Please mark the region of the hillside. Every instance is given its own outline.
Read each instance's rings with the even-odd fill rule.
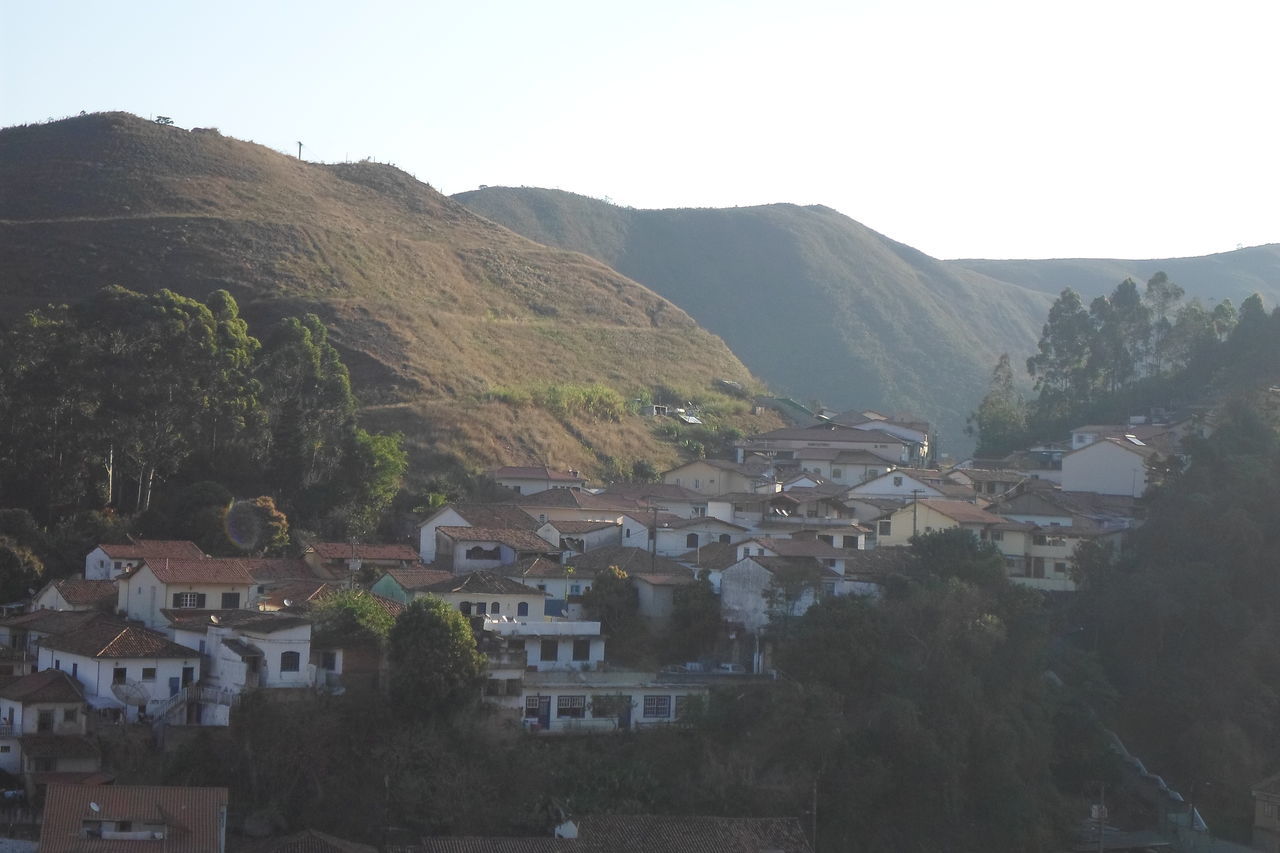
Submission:
[[[1193,296],[1207,304],[1229,297],[1237,306],[1252,293],[1260,293],[1269,307],[1280,303],[1280,244],[1269,244],[1201,257],[1144,260],[1090,259],[1007,260],[964,259],[946,262],[951,265],[1054,295],[1070,286],[1087,299],[1111,292],[1118,283],[1129,277],[1143,283],[1161,270]]]
[[[1042,294],[936,260],[873,231],[829,208],[782,205],[727,209],[633,210],[561,191],[494,187],[453,196],[471,209],[534,240],[589,254],[648,286],[689,312],[700,324],[721,336],[752,370],[776,388],[803,399],[817,398],[833,407],[867,407],[927,417],[942,429],[944,449],[960,453],[971,444],[961,433],[965,417],[982,397],[998,354],[1007,350],[1019,361],[1034,349],[1050,300]]]
[[[650,423],[629,415],[618,424],[555,414],[535,404],[508,405],[493,398],[498,387],[511,399],[551,383],[604,383],[627,398],[662,385],[690,396],[704,393],[717,376],[759,386],[726,345],[669,301],[583,255],[538,245],[480,217],[393,167],[372,163],[325,165],[303,162],[256,144],[223,137],[217,131],[161,126],[124,113],[108,113],[0,130],[0,318],[54,301],[73,301],[109,283],[144,291],[165,287],[199,298],[220,287],[231,292],[258,335],[280,316],[314,311],[325,321],[348,364],[371,426],[405,431],[418,470],[458,457],[471,465],[543,463],[598,472],[611,460],[673,462],[676,450],[657,439]],[[736,414],[729,420],[741,429],[770,428],[777,421]]]

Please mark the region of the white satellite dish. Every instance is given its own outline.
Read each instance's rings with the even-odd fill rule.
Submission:
[[[112,684],[111,689],[114,696],[125,705],[133,705],[143,709],[150,700],[150,692],[146,686],[136,681],[129,680],[124,682]]]
[[[210,614],[209,619],[212,624],[216,625],[220,625],[220,617],[216,614]]]
[[[101,807],[95,802],[90,801],[89,805],[90,809],[96,813],[101,811]]]

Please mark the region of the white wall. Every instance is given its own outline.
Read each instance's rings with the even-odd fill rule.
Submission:
[[[147,707],[153,708],[171,696],[171,679],[176,679],[180,689],[184,667],[192,668],[190,683],[200,680],[201,670],[200,655],[193,649],[190,659],[165,658],[161,659],[149,658],[97,659],[41,647],[37,657],[39,669],[58,668],[70,674],[84,687],[86,696],[102,697],[111,701],[105,704],[121,707],[122,703],[115,699],[111,689],[114,667],[126,668],[126,680],[139,682],[147,688],[151,699]],[[143,679],[143,669],[155,668],[154,679]],[[136,707],[129,707],[127,719],[136,720]]]
[[[1146,490],[1147,481],[1145,457],[1108,441],[1100,441],[1064,456],[1062,466],[1062,488],[1067,491],[1093,492],[1098,494],[1121,495],[1140,497]]]

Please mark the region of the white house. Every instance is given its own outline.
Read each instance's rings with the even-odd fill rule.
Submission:
[[[587,481],[574,470],[563,472],[553,470],[544,466],[503,466],[487,472],[497,483],[519,494],[528,495],[553,489],[584,489]]]
[[[203,558],[198,560],[147,560],[118,579],[118,610],[149,627],[162,628],[169,622],[160,611],[167,609],[235,609],[249,607],[252,603],[256,584],[247,567],[238,559]]]
[[[1142,497],[1149,483],[1149,464],[1157,454],[1155,449],[1135,438],[1126,436],[1119,438],[1103,438],[1064,455],[1062,459],[1062,488],[1066,491],[1092,492],[1103,494]]]
[[[463,576],[454,576],[428,585],[415,592],[415,598],[424,595],[431,595],[441,598],[467,616],[509,616],[538,619],[544,617],[544,604],[548,595],[546,591],[498,574],[486,571],[476,571]]]
[[[145,708],[149,714],[184,687],[200,680],[201,656],[198,650],[176,644],[157,631],[130,625],[122,626],[103,622],[91,625],[80,631],[48,637],[41,642],[37,658],[39,669],[57,669],[68,673],[82,685],[89,704],[96,708],[113,709],[131,721],[136,720],[140,708]]]
[[[553,543],[532,531],[510,528],[484,528],[449,526],[438,526],[436,530],[436,566],[460,574],[481,570],[492,570],[515,563],[523,558],[559,554],[558,543]]]
[[[545,521],[539,522],[519,507],[512,504],[468,504],[449,504],[439,509],[418,525],[419,555],[422,561],[429,564],[436,560],[436,529],[442,526],[500,529],[511,528],[537,532]]]
[[[0,768],[14,775],[25,775],[29,790],[37,780],[37,773],[67,774],[63,781],[83,780],[100,770],[101,758],[96,745],[87,736],[87,719],[83,687],[68,674],[57,670],[47,670],[22,677],[0,688]]]
[[[76,578],[49,581],[33,598],[31,605],[32,610],[50,609],[55,610],[98,610],[108,612],[114,610],[117,602],[117,586],[114,580],[84,580]]]
[[[84,576],[85,580],[110,580],[130,569],[137,567],[146,559],[161,560],[166,559],[183,560],[202,559],[205,555],[194,542],[180,540],[138,540],[132,543],[120,545],[107,544],[99,545],[86,556]]]
[[[942,472],[902,468],[898,468],[850,488],[846,494],[851,498],[913,499],[917,497],[951,499],[972,500],[976,494],[971,486],[947,481]]]
[[[563,520],[547,523],[558,537],[560,549],[565,552],[582,553],[600,547],[623,544],[624,526],[620,519],[615,521],[575,521]]]
[[[601,633],[601,623],[593,621],[550,621],[542,619],[515,619],[500,616],[496,618],[490,616],[485,618],[484,629],[506,640],[508,648],[522,648],[524,652],[524,667],[526,671],[572,670],[583,671],[596,669],[605,658],[605,641]]]

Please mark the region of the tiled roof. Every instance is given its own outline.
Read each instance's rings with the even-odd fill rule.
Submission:
[[[371,846],[338,838],[312,829],[309,829],[279,838],[266,839],[239,846],[237,853],[377,853],[377,849]]]
[[[123,627],[127,623],[115,617],[95,611],[61,611],[45,609],[0,619],[0,625],[49,635],[81,630],[87,626],[102,623]]]
[[[707,569],[713,571],[722,570],[737,562],[737,546],[733,544],[716,542],[705,545],[698,549],[689,551],[677,558],[682,564],[693,566],[694,570]]]
[[[159,559],[167,558],[174,559],[200,559],[205,556],[198,546],[193,542],[181,540],[138,540],[129,544],[106,544],[98,546],[111,558],[124,560]]]
[[[605,546],[571,558],[565,563],[576,570],[584,570],[598,573],[614,566],[628,573],[642,573],[679,574],[688,570],[675,561],[661,555],[653,555],[646,549],[621,546]]]
[[[51,784],[47,789],[39,845],[40,853],[154,853],[158,842],[166,853],[212,853],[222,849],[228,793],[227,788],[110,785],[102,786]],[[147,840],[134,841],[81,838],[83,821],[127,821],[168,826],[166,837],[162,842]]]
[[[100,758],[100,752],[93,740],[87,737],[75,735],[23,735],[19,739],[24,755],[31,758],[46,757],[85,759],[93,759]]]
[[[508,528],[482,528],[472,527],[442,526],[437,528],[437,532],[441,533],[456,542],[494,542],[508,546],[515,550],[552,553],[558,551],[558,547],[549,543],[531,531]]]
[[[254,580],[245,564],[236,558],[172,559],[168,558],[154,559],[150,557],[144,559],[144,563],[162,584],[180,584],[252,585]]]
[[[115,602],[117,595],[117,586],[114,580],[106,580],[63,579],[53,582],[54,587],[61,596],[69,605],[76,606],[91,607],[104,602]]]
[[[68,674],[60,670],[50,669],[22,676],[0,689],[0,697],[24,704],[29,704],[45,702],[52,703],[67,703],[84,702],[83,690],[79,683]]]
[[[516,499],[517,505],[528,512],[530,508],[573,508],[595,510],[612,510],[620,513],[640,507],[640,502],[617,494],[610,495],[598,494],[579,490],[559,489],[552,489],[521,497]]]
[[[757,538],[749,541],[756,542],[767,549],[773,551],[779,556],[802,556],[826,559],[843,559],[850,553],[847,549],[839,549],[821,540],[804,538],[800,539],[764,538]]]
[[[554,560],[539,556],[532,558],[526,558],[511,565],[503,567],[501,571],[507,576],[512,578],[565,577],[565,566]],[[580,574],[584,569],[578,569]]]
[[[316,579],[316,571],[301,558],[242,558],[240,560],[255,581],[260,584],[274,582]]]
[[[338,589],[325,582],[317,581],[297,581],[285,584],[272,589],[258,601],[260,606],[280,608],[296,607],[323,596],[327,593]]]
[[[95,624],[74,633],[55,635],[44,640],[43,645],[50,648],[87,657],[108,658],[198,658],[200,653],[196,650],[172,642],[159,632],[131,625]]]
[[[585,478],[565,472],[556,471],[546,467],[526,466],[503,466],[487,471],[488,475],[496,479],[504,478],[509,479],[533,479],[572,483],[585,482]]]
[[[910,548],[905,546],[889,546],[866,550],[852,551],[846,559],[845,568],[845,575],[848,579],[863,576],[881,576],[893,574],[909,574],[919,569],[918,558]]]
[[[654,586],[683,586],[695,583],[697,579],[687,570],[680,574],[651,574],[647,572],[637,572],[631,575],[638,581]]]
[[[510,503],[494,503],[490,504],[466,503],[464,504],[453,504],[443,509],[451,509],[471,526],[493,528],[513,528],[529,530],[535,530],[541,525],[537,520],[519,507]],[[423,524],[429,523],[440,512],[437,512]]]
[[[984,524],[998,524],[1005,520],[1000,517],[988,512],[971,503],[955,500],[927,499],[921,499],[919,503],[959,523]]]
[[[389,569],[384,572],[384,576],[389,576],[403,589],[407,591],[419,590],[455,577],[452,572],[437,569],[421,568],[411,569]]]
[[[314,543],[308,550],[314,552],[324,560],[340,560],[353,559],[376,561],[403,561],[416,562],[420,559],[417,551],[406,544],[373,544],[334,542]]]
[[[615,497],[640,503],[648,503],[668,501],[683,501],[705,503],[708,497],[679,485],[660,483],[647,484],[641,483],[613,483],[599,493],[599,497]]]
[[[618,527],[618,523],[613,521],[556,521],[551,522],[556,531],[564,535],[581,534]]]
[[[425,587],[425,591],[438,594],[447,593],[505,594],[510,595],[538,596],[546,594],[536,589],[504,576],[486,571],[477,571],[461,576],[454,576]]]

